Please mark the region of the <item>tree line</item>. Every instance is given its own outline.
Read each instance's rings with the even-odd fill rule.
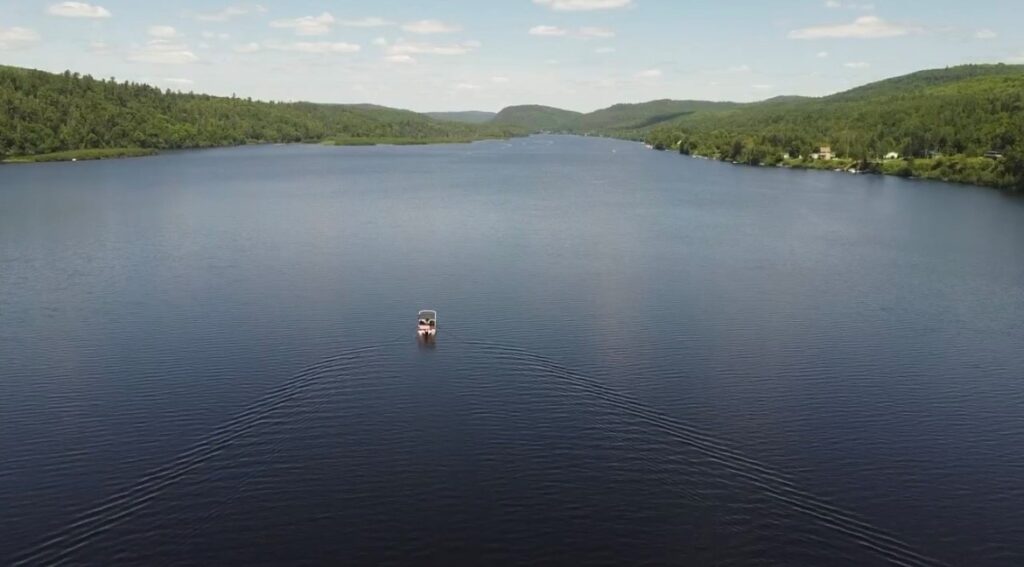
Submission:
[[[462,141],[491,137],[504,137],[516,133],[515,129],[492,125],[480,126],[435,120],[413,112],[366,105],[330,105],[307,103],[260,102],[247,99],[175,92],[140,83],[103,80],[70,72],[59,74],[0,66],[0,158],[90,149],[122,148],[179,149],[260,143],[315,142],[332,139],[355,140],[401,140]]]
[[[1024,66],[998,65],[972,65],[912,74],[822,98],[786,97],[719,112],[699,112],[658,127],[644,134],[648,142],[658,147],[751,165],[810,165],[812,154],[829,145],[833,153],[860,170],[949,180],[1024,190]],[[900,156],[899,164],[887,163],[883,158],[893,152]]]

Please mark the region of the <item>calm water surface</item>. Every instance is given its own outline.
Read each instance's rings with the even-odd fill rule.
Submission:
[[[635,143],[567,137],[536,137],[469,145],[395,148],[259,147],[182,153],[137,160],[0,167],[0,555],[0,563],[439,563],[811,565],[1022,565],[1024,553],[1024,201],[985,189],[866,176],[736,167],[645,150]],[[435,345],[421,345],[413,334],[419,308],[438,309],[441,329]]]

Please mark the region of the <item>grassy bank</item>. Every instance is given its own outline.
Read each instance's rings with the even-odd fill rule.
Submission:
[[[81,161],[150,156],[158,153],[155,149],[139,148],[107,148],[103,149],[93,149],[75,150],[33,155],[11,157],[4,159],[2,163],[36,163],[70,161]]]

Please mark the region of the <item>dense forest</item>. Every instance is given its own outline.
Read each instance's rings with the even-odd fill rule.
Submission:
[[[539,105],[523,105],[508,107],[500,111],[490,123],[526,129],[531,132],[573,132],[577,131],[578,122],[582,114],[577,112]]]
[[[828,145],[841,163],[839,167],[1023,189],[1024,177],[1024,66],[979,65],[921,72],[872,84],[824,98],[808,99],[791,98],[771,100],[720,112],[696,113],[651,130],[646,136],[650,144],[676,149],[685,154],[695,154],[748,164],[838,167],[834,164],[816,163],[809,156]],[[890,154],[899,154],[899,160],[884,160]]]
[[[646,141],[655,147],[745,164],[856,170],[961,182],[1024,190],[1024,65],[971,65],[909,74],[822,98],[782,97],[749,104],[677,100],[617,105],[587,114],[537,105],[508,107],[487,121],[488,113],[436,113],[435,117],[380,106],[266,102],[169,91],[144,84],[97,79],[68,72],[60,74],[0,66],[0,161],[113,157],[144,154],[152,150],[207,147],[273,142],[321,142],[346,144],[458,142],[544,131],[605,135]],[[816,160],[811,157],[823,146],[830,147],[836,160]]]
[[[656,101],[634,105],[619,105],[584,115],[545,107],[512,107],[499,114],[505,124],[515,125],[534,131],[553,131],[607,135],[645,141],[658,148],[745,164],[856,170],[945,180],[1024,190],[1024,65],[971,65],[916,73],[875,83],[823,98],[783,97],[747,104],[688,101]],[[823,161],[810,158],[823,146],[828,146],[838,159]],[[897,153],[900,159],[883,159]]]
[[[330,105],[306,103],[279,103],[166,91],[149,85],[98,79],[69,72],[58,74],[0,66],[0,158],[90,150],[110,149],[120,156],[124,148],[156,149],[193,148],[272,142],[312,142],[327,141],[365,143],[384,141],[391,143],[461,141],[516,134],[516,129],[497,125],[476,125],[437,120],[412,112],[368,105]],[[99,154],[84,152],[85,157]]]
[[[481,124],[489,122],[495,118],[496,113],[483,111],[458,111],[454,112],[431,112],[423,113],[427,116],[438,120],[469,123],[472,124]]]

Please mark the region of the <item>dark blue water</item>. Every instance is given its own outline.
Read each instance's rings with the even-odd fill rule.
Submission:
[[[737,167],[645,150],[635,143],[568,137],[536,137],[468,145],[396,148],[260,147],[181,153],[137,160],[0,167],[0,563],[478,564],[1021,565],[1024,550],[1024,201],[986,189],[867,176]],[[414,335],[416,311],[439,310],[437,343],[420,345]]]

